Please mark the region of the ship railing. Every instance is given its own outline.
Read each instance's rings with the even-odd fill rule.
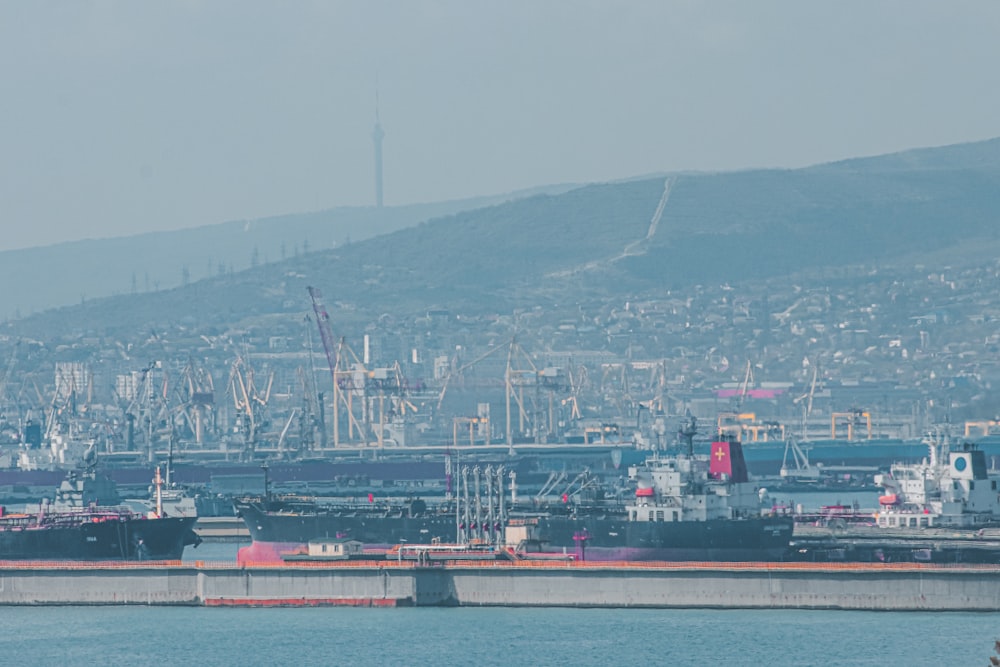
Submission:
[[[134,512],[124,508],[120,511],[112,509],[101,508],[100,510],[66,511],[47,513],[36,517],[41,525],[57,526],[66,525],[77,525],[81,523],[109,521],[136,520],[144,519],[145,515]]]
[[[132,508],[126,505],[98,505],[91,507],[91,506],[55,508],[51,507],[45,512],[45,516],[72,515],[86,515],[90,516],[113,515],[120,516],[129,515],[137,517],[144,516],[144,514],[136,511]]]
[[[1000,573],[1000,565],[992,564],[898,562],[894,563],[873,563],[757,562],[684,561],[680,562],[594,561],[583,561],[572,559],[560,560],[550,559],[534,560],[526,558],[521,560],[462,560],[446,561],[442,563],[445,567],[466,568],[565,569],[675,571],[792,571],[815,572],[910,571],[914,570],[925,571],[947,570],[952,571],[979,571]]]

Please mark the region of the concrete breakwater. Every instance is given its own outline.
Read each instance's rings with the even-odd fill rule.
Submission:
[[[798,608],[888,610],[955,610],[1000,611],[1000,566],[939,566],[923,564],[673,563],[640,564],[544,563],[457,563],[424,565],[387,560],[340,563],[263,564],[203,563],[34,563],[0,562],[0,605],[109,605],[113,604],[213,606],[540,606],[697,608]]]

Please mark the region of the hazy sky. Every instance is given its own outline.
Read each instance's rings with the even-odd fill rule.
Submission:
[[[453,1],[402,0],[341,2],[0,0],[0,250],[374,202],[372,134],[377,80],[384,141],[385,205],[463,198],[555,183],[604,181],[670,170],[723,170],[762,166],[791,166],[1000,136],[1000,2],[746,1]]]

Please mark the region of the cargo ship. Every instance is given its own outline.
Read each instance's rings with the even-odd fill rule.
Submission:
[[[43,500],[37,511],[9,513],[0,506],[0,560],[68,560],[72,561],[139,560],[176,560],[181,559],[185,546],[198,544],[200,540],[193,530],[197,517],[167,516],[159,506],[146,514],[116,504],[117,494],[111,481],[97,476],[93,469],[71,472],[57,489],[54,501]]]
[[[629,485],[617,495],[589,488],[588,493],[564,493],[552,503],[518,502],[512,479],[510,502],[503,493],[503,469],[461,469],[455,499],[431,505],[419,497],[403,502],[376,502],[370,495],[368,504],[319,503],[315,499],[271,496],[238,499],[234,506],[247,525],[254,544],[239,551],[239,561],[276,561],[307,550],[309,543],[322,539],[347,539],[360,542],[368,550],[386,550],[402,544],[487,544],[537,557],[560,554],[591,561],[705,560],[729,561],[780,560],[787,551],[793,528],[792,517],[770,515],[765,492],[750,481],[739,442],[721,441],[712,443],[710,454],[687,453],[651,458],[629,468]]]
[[[939,527],[958,529],[1000,527],[1000,496],[998,492],[1000,476],[990,474],[984,453],[970,442],[954,447],[947,441],[927,440],[927,457],[919,464],[893,463],[889,473],[877,476],[876,480],[885,490],[879,498],[880,509],[876,516],[878,526],[883,528],[918,529]]]
[[[843,508],[843,512],[809,526],[797,524],[790,559],[799,560],[830,561],[834,560],[878,562],[897,561],[954,563],[959,562],[1000,563],[1000,477],[988,470],[985,453],[969,442],[954,447],[946,437],[932,436],[925,438],[925,458],[918,464],[894,463],[888,473],[877,475],[875,480],[884,488],[878,499],[878,509],[866,511],[854,508]]]

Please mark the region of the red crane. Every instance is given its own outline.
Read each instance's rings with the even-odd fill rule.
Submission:
[[[319,289],[309,286],[307,289],[311,299],[324,349],[327,359],[333,384],[333,397],[334,413],[333,418],[334,444],[335,448],[339,443],[339,428],[337,414],[337,408],[339,396],[336,372],[337,366],[337,361],[332,331],[329,316],[322,302],[322,295]]]

